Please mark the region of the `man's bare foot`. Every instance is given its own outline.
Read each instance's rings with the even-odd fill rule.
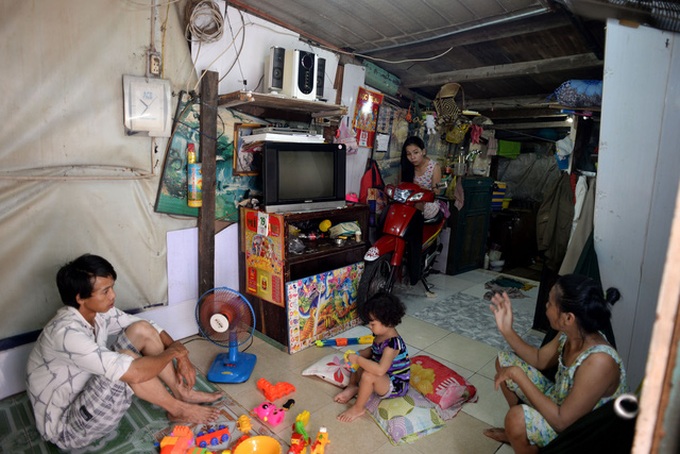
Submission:
[[[212,407],[180,402],[180,403],[177,413],[172,414],[168,411],[168,419],[172,421],[177,421],[202,424],[213,422],[217,419],[220,413],[218,409]]]
[[[360,417],[365,413],[365,409],[361,408],[356,408],[356,404],[338,416],[337,419],[343,422],[351,422],[356,419]]]
[[[496,441],[504,443],[509,443],[509,440],[504,429],[505,428],[491,428],[489,429],[485,429],[483,432],[484,435]]]
[[[344,390],[339,393],[334,397],[334,401],[338,403],[342,403],[343,404],[349,402],[358,392],[358,385],[348,385]]]
[[[204,392],[193,389],[186,386],[179,386],[178,389],[178,394],[177,398],[182,401],[188,403],[198,404],[203,403],[211,403],[216,401],[223,397],[223,394],[220,392],[216,392],[212,393]]]

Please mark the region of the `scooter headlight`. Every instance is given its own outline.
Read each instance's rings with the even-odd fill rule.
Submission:
[[[395,201],[403,203],[407,201],[411,194],[411,191],[406,189],[395,188],[393,198]]]
[[[419,201],[424,197],[424,193],[422,192],[417,192],[410,197],[410,201],[415,202]]]

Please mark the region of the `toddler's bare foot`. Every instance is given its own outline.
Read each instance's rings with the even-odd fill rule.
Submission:
[[[365,413],[365,409],[361,408],[356,408],[356,404],[338,416],[337,419],[343,422],[351,422],[356,419],[360,417]]]
[[[348,402],[357,394],[358,390],[358,385],[348,385],[344,390],[339,393],[334,397],[334,401],[338,403],[342,403],[343,404]]]
[[[213,422],[217,419],[220,413],[218,409],[211,407],[185,403],[181,401],[177,412],[175,414],[168,412],[168,419],[172,421],[178,421],[202,424]]]
[[[216,401],[223,397],[222,393],[218,392],[211,393],[199,391],[192,388],[188,388],[187,386],[178,386],[178,392],[179,396],[177,397],[184,402],[197,404],[202,403],[211,403]]]

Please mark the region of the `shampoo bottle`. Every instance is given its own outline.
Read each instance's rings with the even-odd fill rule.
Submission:
[[[187,149],[187,173],[188,171],[187,179],[188,189],[188,206],[193,207],[202,207],[202,183],[201,164],[197,162],[195,147],[194,143],[189,143]]]

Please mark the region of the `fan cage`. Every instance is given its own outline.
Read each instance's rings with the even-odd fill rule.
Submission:
[[[254,310],[248,300],[238,291],[225,287],[219,287],[205,292],[199,299],[196,305],[195,316],[199,331],[201,336],[218,346],[228,348],[245,344],[252,338],[254,332],[255,318]],[[210,316],[220,313],[229,319],[229,328],[224,332],[219,332],[213,329],[210,324]]]

